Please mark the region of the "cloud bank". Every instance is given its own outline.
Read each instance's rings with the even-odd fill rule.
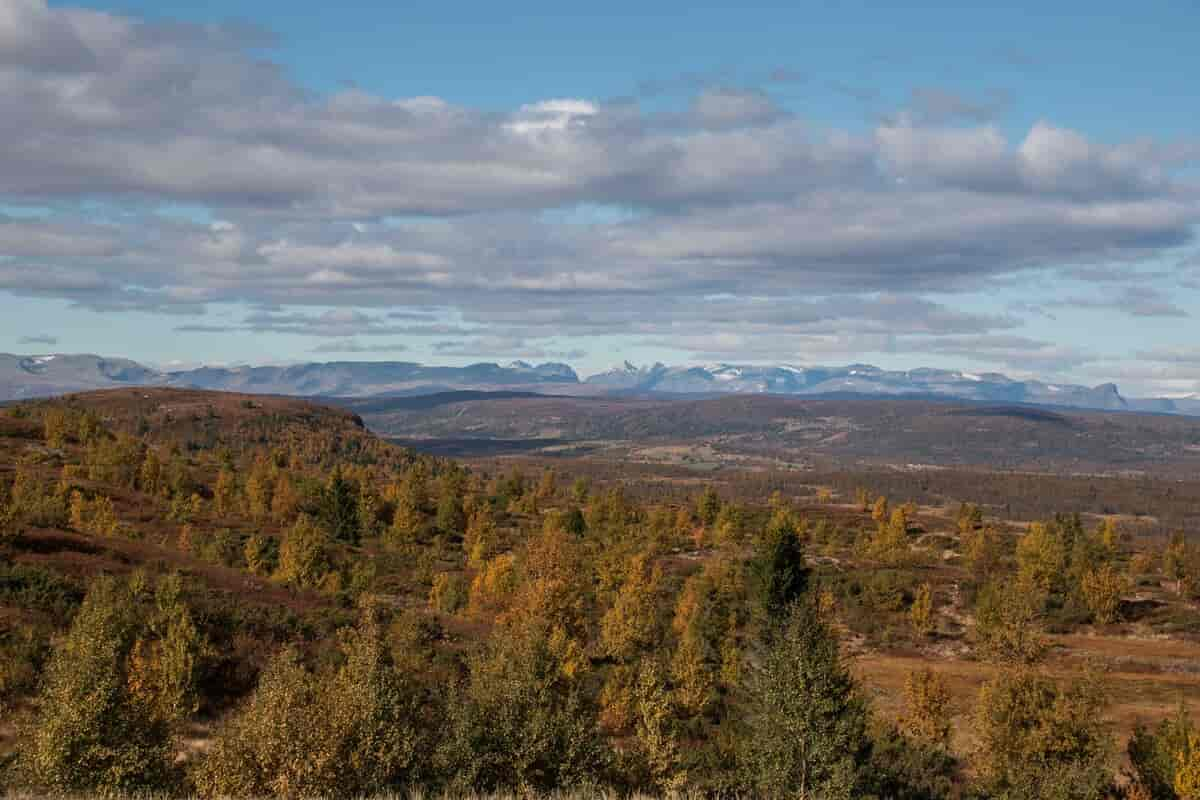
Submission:
[[[1086,302],[1149,317],[1187,314],[1157,289],[1138,286],[1138,264],[1188,246],[1200,216],[1200,192],[1185,172],[1200,156],[1196,143],[1141,140],[1109,144],[1043,120],[1012,140],[993,122],[1012,101],[1000,91],[969,100],[931,86],[914,89],[910,109],[886,117],[869,130],[834,130],[780,106],[762,89],[699,84],[681,111],[650,110],[635,102],[553,97],[501,112],[458,106],[438,97],[386,98],[355,90],[315,95],[254,54],[266,35],[246,27],[160,23],[24,0],[0,0],[0,196],[7,204],[52,208],[54,214],[0,217],[0,288],[19,295],[65,299],[87,309],[201,315],[214,303],[242,303],[260,309],[234,325],[181,321],[180,331],[242,331],[325,337],[321,352],[380,352],[404,345],[363,343],[368,337],[428,337],[439,352],[555,351],[554,338],[623,335],[704,355],[791,359],[862,349],[972,355],[1006,364],[1066,368],[1088,362],[1091,354],[1015,333],[1021,317],[958,310],[945,296],[1101,266],[1129,284],[1112,299]]]

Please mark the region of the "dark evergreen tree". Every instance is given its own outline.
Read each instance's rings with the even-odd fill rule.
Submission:
[[[787,620],[774,638],[758,669],[751,672],[747,687],[750,706],[742,760],[747,785],[758,797],[833,800],[863,797],[869,784],[872,747],[867,731],[869,712],[865,701],[842,661],[837,640],[809,603],[797,603],[789,609]]]
[[[572,507],[566,516],[564,525],[567,532],[579,537],[586,533],[587,527],[586,520],[581,510],[577,507]]]
[[[360,536],[360,520],[358,512],[358,488],[355,482],[346,479],[338,468],[331,475],[322,493],[318,517],[325,528],[336,539],[354,544],[358,543]]]
[[[808,587],[809,571],[806,565],[802,545],[790,520],[790,515],[784,515],[788,518],[780,524],[771,524],[762,540],[751,566],[750,574],[760,610],[765,616],[768,623],[781,621],[792,604],[804,595]]]

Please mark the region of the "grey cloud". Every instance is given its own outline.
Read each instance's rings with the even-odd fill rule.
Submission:
[[[1020,371],[1061,372],[1072,370],[1096,360],[1098,356],[1083,350],[1029,337],[1007,334],[952,334],[946,335],[911,333],[898,334],[884,330],[862,330],[848,323],[824,330],[786,331],[768,336],[750,331],[720,328],[674,335],[669,339],[649,338],[643,344],[661,347],[669,346],[686,351],[695,359],[791,360],[801,362],[857,358],[865,353],[904,353],[918,355],[946,355],[970,360],[977,363],[989,363]]]
[[[586,351],[579,349],[560,350],[541,346],[520,337],[498,336],[486,336],[463,340],[447,340],[434,343],[432,348],[438,355],[460,357],[503,357],[527,359],[581,359],[589,355]]]
[[[387,319],[394,319],[414,321],[426,321],[430,320],[432,316],[432,312],[422,311],[391,311],[386,314]]]
[[[1200,254],[1192,254],[1180,261],[1176,266],[1175,274],[1178,278],[1178,282],[1181,287],[1191,289],[1200,289]]]
[[[1200,368],[1200,348],[1156,348],[1136,352],[1136,358],[1146,361],[1163,362],[1167,364],[1189,366]]]
[[[1139,266],[1127,264],[1119,265],[1095,264],[1091,265],[1074,267],[1062,271],[1063,276],[1089,283],[1105,283],[1137,281],[1155,281],[1169,277],[1169,272],[1158,270],[1147,270]]]
[[[365,344],[352,340],[340,340],[323,343],[313,348],[310,352],[317,353],[385,353],[402,352],[409,349],[406,345],[399,343],[377,344]]]
[[[1084,297],[1075,297],[1053,303],[1056,307],[1113,310],[1136,317],[1189,317],[1189,313],[1160,291],[1151,287],[1127,287],[1114,297],[1101,299]]]
[[[210,334],[235,332],[242,329],[236,326],[209,324],[186,324],[173,327],[173,331],[180,333],[199,333]]]
[[[225,207],[342,217],[388,214],[446,214],[595,202],[668,209],[714,203],[747,203],[773,197],[802,197],[829,186],[869,188],[881,180],[874,165],[880,155],[906,170],[980,191],[1006,185],[1010,190],[1087,197],[1118,192],[1137,196],[1169,189],[1168,176],[1153,163],[1169,157],[1163,147],[1094,145],[1076,133],[1039,123],[1014,152],[993,130],[974,143],[950,132],[885,128],[875,144],[840,133],[816,138],[759,92],[704,86],[694,103],[689,130],[658,130],[662,120],[631,105],[559,99],[496,114],[452,105],[437,98],[384,99],[354,89],[317,97],[289,83],[277,67],[250,56],[243,35],[219,28],[135,22],[111,15],[47,7],[33,0],[21,0],[13,24],[24,54],[60,49],[54,30],[69,30],[96,59],[64,75],[25,55],[0,67],[0,101],[10,144],[0,156],[0,191],[37,198],[111,193],[214,203]],[[925,88],[916,97],[928,109],[971,114],[985,106]]]
[[[778,121],[788,116],[764,92],[732,89],[706,90],[697,96],[692,106],[692,114],[699,126],[705,128],[725,128],[752,125],[763,125]]]
[[[1009,303],[1008,308],[1011,312],[1031,315],[1050,320],[1056,320],[1055,315],[1048,310],[1045,305],[1020,301]]]
[[[15,263],[7,264],[0,262],[0,289],[33,295],[68,296],[78,293],[102,291],[109,287],[102,275],[93,269],[82,266],[71,268],[47,268],[41,265]]]
[[[277,68],[249,56],[239,36],[199,26],[136,24],[122,18],[48,7],[22,0],[30,47],[52,48],[55,42],[36,33],[64,20],[99,58],[84,84],[41,69],[29,59],[0,72],[0,106],[12,130],[0,173],[0,187],[15,195],[58,196],[103,192],[158,196],[265,210],[305,210],[325,216],[464,213],[497,208],[536,208],[583,202],[611,202],[652,208],[749,201],[808,193],[817,187],[875,184],[876,146],[838,133],[821,142],[785,116],[761,92],[705,87],[694,104],[691,131],[657,131],[656,117],[627,105],[609,106],[577,100],[544,101],[505,113],[480,112],[428,97],[388,100],[355,90],[315,97],[288,83]],[[1162,187],[1129,165],[1144,154],[1096,147],[1069,131],[1038,125],[1020,147],[1029,190],[1085,192],[1134,173],[1136,188]],[[936,148],[913,164],[935,175],[988,173],[998,160],[1014,160],[1002,141],[963,163],[935,166]],[[759,126],[759,133],[709,131],[713,123]],[[934,98],[926,89],[925,105],[948,106],[947,97]]]
[[[1200,353],[1187,354],[1181,351],[1178,355],[1183,356],[1183,360],[1171,360],[1165,351],[1153,351],[1138,354],[1139,361],[1102,361],[1088,366],[1084,372],[1098,381],[1119,381],[1124,388],[1128,384],[1136,384],[1138,393],[1144,396],[1174,396],[1200,393]]]
[[[1082,349],[1017,335],[979,335],[975,336],[955,336],[932,339],[909,340],[897,347],[897,351],[920,353],[933,353],[973,359],[1005,365],[1011,368],[1027,371],[1065,372],[1097,360],[1098,356]]]
[[[24,336],[19,339],[18,343],[24,345],[39,345],[54,346],[59,343],[59,339],[55,336],[42,334],[44,335],[40,335]]]
[[[393,315],[389,314],[385,317],[355,309],[331,309],[317,315],[302,311],[258,311],[247,314],[240,322],[225,324],[188,324],[175,327],[174,331],[193,333],[223,333],[238,332],[271,333],[335,338],[339,340],[320,346],[330,348],[351,342],[354,336],[424,336],[468,335],[476,331],[459,326],[433,322],[424,316],[425,324],[398,325],[387,322]],[[385,349],[391,345],[373,345]]]
[[[1171,179],[1171,170],[1179,164],[1177,146],[1138,141],[1113,146],[1089,141],[1083,134],[1042,121],[1034,124],[1015,150],[996,127],[950,128],[915,124],[904,117],[878,127],[875,139],[882,157],[895,173],[905,179],[926,181],[983,193],[1013,193],[1031,197],[1059,197],[1080,208],[1100,202],[1121,203],[1135,213],[1139,202],[1174,200],[1195,208],[1195,198],[1181,195]]]
[[[837,296],[820,299],[788,297],[734,297],[700,300],[690,297],[677,298],[633,295],[592,297],[586,302],[576,302],[550,307],[523,307],[517,298],[500,296],[483,308],[476,308],[465,315],[465,321],[483,328],[517,332],[526,337],[546,335],[547,330],[573,336],[587,336],[619,331],[653,336],[662,332],[681,333],[699,330],[732,334],[769,342],[785,336],[835,334],[850,331],[861,335],[894,333],[939,335],[979,333],[1016,327],[1020,322],[1009,317],[961,312],[922,298],[905,295],[886,294],[878,296]]]
[[[109,258],[118,255],[122,249],[120,236],[92,225],[67,225],[37,220],[24,220],[18,221],[0,215],[0,254],[14,258]]]

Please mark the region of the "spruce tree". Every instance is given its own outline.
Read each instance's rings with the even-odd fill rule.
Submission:
[[[751,706],[743,760],[746,783],[757,797],[811,800],[847,800],[861,796],[872,748],[867,731],[869,710],[840,655],[837,639],[809,603],[797,603],[789,609],[787,621],[774,637],[759,667],[750,675],[747,688]]]

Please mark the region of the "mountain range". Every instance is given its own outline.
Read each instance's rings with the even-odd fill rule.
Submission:
[[[1092,387],[1034,380],[1015,380],[1001,374],[925,368],[904,371],[888,370],[865,364],[830,367],[767,366],[720,364],[701,366],[636,366],[630,363],[583,379],[568,364],[549,362],[536,365],[517,360],[508,364],[478,363],[460,367],[434,366],[411,362],[318,362],[284,366],[201,367],[187,370],[158,370],[127,359],[81,354],[0,355],[0,401],[124,386],[172,386],[253,393],[326,397],[404,396],[465,389],[490,390],[526,390],[552,394],[588,395],[592,394],[695,395],[757,394],[944,398],[991,403],[1014,403],[1096,409],[1200,415],[1200,395],[1180,398],[1125,398],[1111,382]]]
[[[611,391],[669,394],[696,394],[759,393],[793,395],[855,395],[905,397],[939,397],[991,403],[1016,403],[1090,409],[1145,411],[1163,413],[1200,414],[1200,395],[1180,398],[1125,398],[1114,383],[1104,383],[1093,387],[1033,380],[1015,380],[999,373],[978,373],[928,368],[892,372],[865,363],[838,367],[751,366],[727,364],[671,367],[660,363],[640,368],[626,361],[622,366],[587,378],[586,383]]]

